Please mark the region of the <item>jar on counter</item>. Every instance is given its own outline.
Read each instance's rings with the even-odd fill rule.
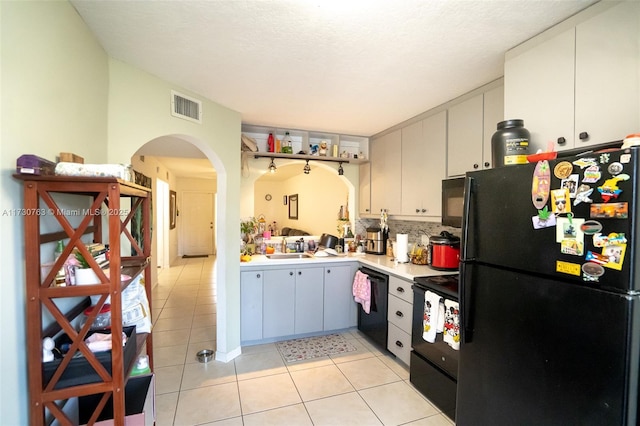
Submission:
[[[111,324],[111,309],[110,304],[104,304],[101,308],[97,316],[92,324],[90,330],[109,329]],[[87,321],[88,318],[96,307],[97,306],[91,306],[83,311],[83,316],[80,323],[80,328],[82,328]]]

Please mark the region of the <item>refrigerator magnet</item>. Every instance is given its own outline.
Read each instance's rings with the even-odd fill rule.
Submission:
[[[584,281],[598,281],[599,277],[603,275],[605,271],[603,267],[596,263],[592,262],[588,262],[583,264],[581,268],[583,273],[583,277]]]
[[[594,158],[588,157],[590,158],[581,158],[573,162],[572,164],[584,169],[590,166],[597,165],[598,163],[596,159]]]
[[[628,202],[618,202],[616,203],[595,203],[590,206],[590,218],[604,218],[627,219],[628,217]]]
[[[562,188],[560,189],[556,189],[551,191],[551,198],[552,212],[556,214],[566,214],[571,212],[570,196],[568,188]]]
[[[586,220],[581,219],[558,217],[556,220],[556,241],[562,244],[567,240],[575,240],[575,243],[571,241],[566,242],[566,247],[573,247],[575,244],[577,251],[574,253],[565,253],[569,254],[583,255],[584,239],[584,231],[582,230],[582,226]]]
[[[594,201],[590,197],[593,192],[593,188],[585,184],[581,184],[577,189],[573,204],[575,207],[582,202],[587,203],[591,203]]]
[[[561,180],[561,188],[566,188],[569,192],[570,198],[575,198],[577,192],[579,179],[579,175],[577,174],[572,174],[566,178]]]
[[[585,169],[582,181],[585,183],[594,183],[598,182],[601,178],[602,176],[601,172],[600,167],[596,165],[591,165],[593,166],[590,166]]]
[[[555,167],[554,168],[554,175],[559,179],[564,179],[568,177],[572,174],[573,170],[573,166],[570,162],[566,161],[562,161],[558,163],[557,163]]]
[[[532,217],[532,221],[534,229],[539,229],[556,226],[556,218],[554,214],[549,211],[547,206],[545,204],[544,209],[538,210],[538,215]]]
[[[618,182],[623,181],[630,179],[630,176],[626,174],[620,174],[612,178],[606,180],[598,189],[605,203],[612,199],[616,199],[622,191],[618,186]]]
[[[603,250],[602,255],[608,258],[608,262],[602,266],[609,268],[616,270],[621,270],[622,268],[626,250],[626,243],[621,245],[609,245],[604,247]]]
[[[535,208],[539,210],[545,207],[549,198],[551,177],[549,164],[547,160],[537,162],[533,174],[531,194],[532,194],[532,201]]]

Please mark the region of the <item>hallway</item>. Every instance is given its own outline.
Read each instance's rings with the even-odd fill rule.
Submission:
[[[153,289],[154,349],[157,421],[158,426],[222,425],[229,426],[256,425],[398,425],[449,426],[453,424],[411,386],[407,368],[395,361],[394,357],[373,347],[354,329],[342,334],[358,349],[354,352],[295,363],[286,363],[273,344],[243,347],[241,356],[228,363],[214,361],[204,364],[198,362],[195,353],[204,348],[215,349],[216,313],[215,258],[178,259],[171,268],[160,273],[157,286]]]

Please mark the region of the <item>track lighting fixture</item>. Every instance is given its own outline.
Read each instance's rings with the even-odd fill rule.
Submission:
[[[344,173],[343,167],[342,166],[342,162],[339,162],[338,175],[342,176]]]
[[[306,160],[306,166],[305,164],[303,171],[304,169],[304,174],[309,174],[311,169],[309,164],[309,160]]]
[[[270,173],[275,173],[277,168],[275,164],[272,158],[271,161],[271,162],[268,168]]]

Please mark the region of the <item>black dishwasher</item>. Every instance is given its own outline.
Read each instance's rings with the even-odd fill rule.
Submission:
[[[371,284],[371,304],[370,313],[368,314],[363,310],[362,305],[358,304],[358,329],[375,343],[385,350],[387,349],[387,336],[388,332],[387,317],[388,293],[388,276],[384,274],[374,270],[363,267],[359,269],[362,273],[367,275]]]

